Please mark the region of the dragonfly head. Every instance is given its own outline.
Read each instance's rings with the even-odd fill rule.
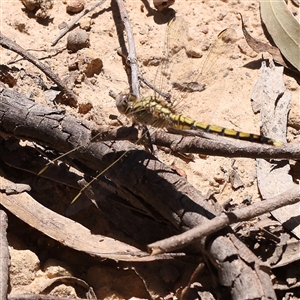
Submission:
[[[136,96],[135,96],[131,94],[120,94],[115,97],[116,102],[116,105],[118,110],[121,114],[125,114],[126,115],[129,111],[132,105],[136,99]]]
[[[120,94],[114,99],[116,100],[116,104],[118,111],[122,114],[126,114],[126,112],[128,108],[128,99],[129,95],[127,94]]]

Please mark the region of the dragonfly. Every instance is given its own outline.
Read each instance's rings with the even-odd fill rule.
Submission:
[[[132,118],[134,122],[158,128],[163,128],[172,127],[179,130],[201,130],[207,133],[215,133],[222,136],[244,140],[276,146],[282,146],[281,142],[264,136],[251,133],[247,133],[215,125],[211,125],[197,121],[185,115],[177,113],[171,103],[163,101],[159,101],[154,97],[150,97],[139,99],[135,96],[131,94],[121,94],[116,97],[116,104],[119,112]]]
[[[164,96],[151,96],[139,98],[131,93],[122,94],[112,96],[115,98],[117,108],[120,113],[132,119],[135,124],[149,125],[155,128],[167,128],[171,127],[180,130],[194,130],[209,133],[214,133],[222,136],[244,140],[276,146],[281,146],[281,142],[261,135],[239,131],[219,126],[207,124],[196,120],[179,112],[179,107],[183,105],[183,101],[171,99],[169,94],[165,93],[160,93]],[[226,51],[228,40],[232,34],[231,29],[224,29],[217,37],[215,41],[212,45],[201,69],[196,76],[193,82],[187,84],[181,85],[182,99],[186,97],[189,87],[195,84],[206,74],[207,74],[223,52]],[[176,17],[168,23],[166,34],[166,49],[165,57],[161,66],[160,74],[167,74],[167,70],[170,65],[169,56],[173,54],[180,49],[171,50],[170,42],[180,43],[180,39],[182,26],[182,22],[186,22],[181,18]],[[125,151],[115,162],[100,172],[88,183],[84,186],[73,200],[72,203],[78,199],[83,192],[94,182],[127,154]],[[45,170],[46,167],[38,173],[40,174]]]
[[[156,96],[151,96],[143,98],[139,98],[132,94],[120,94],[115,98],[117,108],[120,113],[129,117],[136,123],[147,125],[158,128],[165,128],[172,127],[179,130],[199,130],[208,133],[214,133],[222,136],[254,142],[276,146],[282,146],[281,142],[265,136],[251,133],[248,133],[214,125],[210,125],[196,120],[178,112],[179,100],[177,104],[169,99],[165,100],[161,99]],[[231,38],[233,29],[224,29],[217,37],[214,43],[211,47],[208,55],[201,70],[195,80],[196,83],[211,69],[218,59],[221,54],[226,50],[228,42]],[[176,40],[180,39],[182,35],[181,33],[182,23],[186,22],[181,18],[176,17],[169,22],[167,30],[167,42],[169,45],[171,37]],[[181,90],[184,92],[182,98],[186,97],[189,83],[181,86]],[[168,50],[171,47],[167,45]]]

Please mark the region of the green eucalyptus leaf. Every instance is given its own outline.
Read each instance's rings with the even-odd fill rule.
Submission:
[[[286,59],[298,70],[300,70],[300,25],[299,23],[290,12],[285,4],[284,0],[264,0],[260,2],[261,18],[265,25],[274,42]]]

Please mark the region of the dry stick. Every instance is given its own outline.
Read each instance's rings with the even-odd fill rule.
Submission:
[[[0,45],[5,48],[15,52],[17,53],[27,60],[33,64],[49,77],[52,81],[56,83],[57,85],[67,97],[71,105],[76,107],[77,105],[77,98],[73,92],[69,89],[66,86],[56,74],[54,74],[50,68],[41,62],[27,51],[23,48],[8,38],[6,37],[1,33],[0,34]]]
[[[146,85],[157,93],[161,96],[167,99],[167,100],[171,98],[171,95],[168,93],[163,92],[160,90],[155,86],[148,81],[145,77],[140,74],[139,73],[138,78],[142,81],[146,84]]]
[[[117,3],[119,8],[121,18],[123,22],[125,29],[127,37],[128,43],[128,54],[127,61],[130,66],[131,70],[131,81],[132,93],[139,98],[140,98],[138,73],[139,74],[137,61],[136,57],[136,53],[134,40],[131,27],[130,25],[129,18],[123,0],[116,0]]]
[[[291,205],[300,201],[300,186],[298,186],[277,196],[261,202],[255,203],[251,206],[240,209],[233,212],[225,212],[211,220],[209,220],[204,224],[200,226],[197,226],[183,233],[148,245],[148,251],[153,255],[173,251],[195,242],[208,235],[216,232],[230,225],[231,224],[247,220],[287,205]]]
[[[184,300],[188,299],[189,291],[190,293],[191,285],[196,282],[197,282],[197,278],[199,274],[204,268],[204,263],[200,262],[202,263],[199,263],[195,270],[193,272],[190,278],[188,283],[184,289],[182,290],[180,299],[183,300]]]
[[[170,148],[173,152],[194,153],[205,154],[213,156],[240,157],[274,159],[299,159],[300,155],[300,145],[286,144],[280,147],[276,147],[268,145],[255,143],[222,137],[222,139],[212,134],[207,133],[201,137],[202,136],[186,136],[170,134],[163,131],[155,132],[151,137],[151,141],[156,145]]]
[[[253,143],[246,141],[237,140],[228,138],[224,140],[214,139],[215,135],[207,133],[203,136],[184,136],[181,134],[171,134],[160,130],[151,133],[151,142],[155,145],[165,147],[170,149],[176,153],[185,153],[204,154],[217,156],[234,157],[260,158],[269,159],[300,159],[300,149],[298,145],[286,144],[281,147],[276,147],[263,144]],[[139,139],[138,134],[138,130],[132,127],[122,127],[118,128],[111,126],[101,126],[94,130],[98,135],[92,138],[94,142],[99,142],[115,140],[127,140],[135,143]]]
[[[2,210],[0,210],[0,299],[7,299],[8,280],[9,276],[10,257],[9,253],[8,244],[6,233],[6,232],[8,225],[8,221],[6,213]]]
[[[70,30],[71,30],[80,19],[91,11],[93,10],[104,3],[105,1],[106,0],[102,0],[87,8],[85,9],[79,14],[77,16],[70,24],[66,26],[52,42],[51,44],[52,46],[56,45],[59,40]]]
[[[138,75],[138,79],[148,86],[149,88],[153,90],[161,96],[167,99],[170,99],[171,97],[171,95],[160,90],[154,85],[151,83],[139,72]],[[118,50],[117,53],[125,60],[127,60],[127,56],[121,51]],[[114,98],[117,96],[111,96]]]
[[[132,90],[133,94],[137,96],[138,98],[140,97],[139,88],[138,73],[139,74],[137,61],[136,56],[135,46],[132,32],[131,27],[129,22],[129,18],[123,2],[122,0],[117,0],[118,8],[119,6],[120,15],[124,25],[127,36],[128,42],[128,54],[127,61],[129,62],[131,69],[131,80]],[[111,168],[111,165],[110,165],[106,168],[91,180],[88,184],[89,185],[84,186],[77,195],[72,201],[72,203],[76,201],[80,196],[85,189],[86,189],[102,175],[109,169]],[[125,152],[113,163],[115,164],[121,160],[127,153]]]

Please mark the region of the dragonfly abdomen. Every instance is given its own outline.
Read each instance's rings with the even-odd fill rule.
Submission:
[[[211,125],[193,120],[193,119],[184,115],[174,113],[167,108],[164,109],[168,112],[164,117],[169,126],[173,127],[180,130],[195,130],[199,129],[204,131],[208,133],[215,133],[219,135],[237,139],[246,140],[248,141],[277,146],[281,146],[282,143],[273,139],[260,135],[238,131],[214,125]]]
[[[211,125],[196,121],[188,117],[181,115],[179,115],[175,118],[179,120],[181,119],[184,124],[180,125],[176,128],[181,129],[199,129],[203,130],[208,133],[212,132],[222,136],[253,142],[264,144],[267,144],[275,146],[280,146],[283,144],[280,142],[261,135],[239,131],[232,129],[227,128],[214,125]],[[189,126],[191,128],[186,128]]]

